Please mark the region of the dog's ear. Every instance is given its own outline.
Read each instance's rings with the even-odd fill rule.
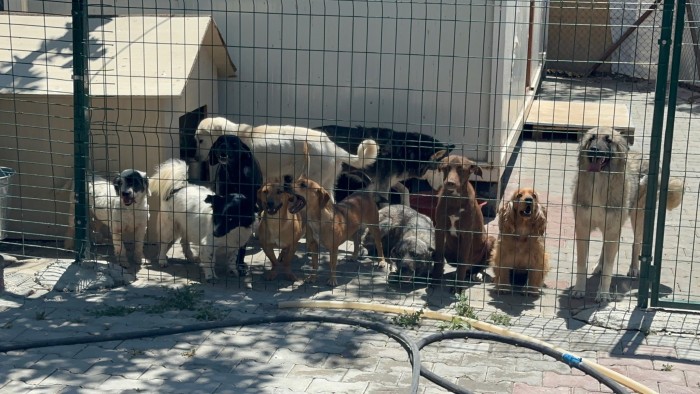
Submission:
[[[546,208],[538,202],[537,205],[537,211],[534,219],[533,228],[534,235],[542,236],[546,233],[547,215]]]
[[[149,180],[146,173],[141,171],[138,171],[138,172],[141,176],[143,181],[145,190],[148,197],[149,195],[149,198],[152,194],[149,185]]]
[[[216,140],[210,149],[208,158],[209,162],[210,165],[213,166],[219,163],[218,157],[216,153],[218,150],[222,149],[222,145],[224,145],[226,139],[222,138],[217,138]]]
[[[214,200],[214,195],[207,195],[205,198],[204,202],[210,204],[212,204]]]
[[[115,191],[118,195],[121,194],[121,190],[122,179],[120,175],[118,175],[114,177],[112,183],[113,186]]]
[[[320,188],[316,190],[317,195],[318,194],[320,205],[321,207],[325,207],[327,205],[331,198],[330,194],[324,189]]]
[[[504,203],[498,212],[499,221],[498,221],[500,233],[510,235],[515,233],[515,212],[513,208],[513,201],[509,201]]]
[[[440,161],[448,155],[448,151],[446,150],[440,150],[431,155],[430,160],[433,161],[437,162]]]
[[[479,176],[479,177],[483,178],[483,172],[480,166],[476,165],[477,164],[472,164],[470,167],[469,171],[475,175]]]

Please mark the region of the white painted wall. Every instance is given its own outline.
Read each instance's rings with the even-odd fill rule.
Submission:
[[[238,79],[223,82],[219,91],[220,113],[236,121],[256,124],[281,123],[314,126],[331,123],[377,125],[430,134],[459,145],[463,153],[484,163],[502,166],[510,155],[510,147],[519,135],[525,104],[533,97],[525,94],[525,76],[529,1],[513,0],[499,2],[458,0],[451,4],[421,1],[405,2],[393,1],[373,2],[327,0],[199,1],[196,9],[182,0],[152,0],[140,1],[116,0],[103,3],[90,11],[117,14],[212,14],[238,68]],[[33,3],[36,11],[67,13],[71,7],[67,0],[63,3]],[[541,21],[545,13],[546,2],[539,2],[536,20]],[[495,168],[488,178],[496,181],[503,168]],[[535,24],[535,35],[543,36],[544,24]],[[543,40],[536,40],[535,54],[543,51]],[[533,66],[533,74],[542,70]]]

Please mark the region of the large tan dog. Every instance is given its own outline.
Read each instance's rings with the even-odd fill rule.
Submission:
[[[499,238],[492,252],[490,263],[493,268],[495,275],[493,280],[499,290],[505,290],[509,285],[524,286],[527,294],[537,294],[544,283],[544,279],[549,270],[548,255],[545,250],[543,237],[546,229],[547,220],[545,207],[541,205],[538,194],[532,188],[521,188],[513,193],[509,201],[505,202],[498,212]]]
[[[443,176],[443,182],[438,193],[438,203],[435,216],[436,226],[436,235],[434,265],[431,277],[435,279],[441,278],[443,274],[445,261],[457,267],[456,284],[454,289],[457,293],[462,290],[468,271],[471,276],[481,273],[488,264],[488,260],[494,241],[493,237],[487,237],[484,230],[484,219],[473,187],[468,181],[471,174],[482,176],[482,171],[480,167],[466,157],[451,155],[442,160],[439,169]]]
[[[263,210],[259,227],[257,231],[262,249],[271,262],[271,269],[265,273],[265,280],[275,280],[280,266],[286,279],[296,282],[297,278],[292,272],[291,265],[300,239],[305,230],[301,215],[289,212],[289,200],[294,196],[287,192],[281,182],[268,182],[261,187],[258,192],[258,201]],[[281,248],[279,258],[275,255],[274,248]]]
[[[373,237],[380,260],[379,267],[383,269],[388,268],[384,256],[381,235],[378,225],[379,221],[378,208],[373,197],[374,193],[358,192],[352,194],[337,204],[332,203],[330,194],[317,183],[304,177],[300,177],[291,185],[295,198],[289,209],[293,213],[301,212],[306,221],[307,231],[307,242],[309,249],[312,253],[312,267],[314,271],[307,280],[315,282],[319,258],[318,253],[320,244],[330,251],[330,277],[327,283],[331,286],[337,286],[336,271],[339,246],[347,240],[353,240],[354,246],[353,259],[357,259],[360,250],[363,226],[367,226]]]
[[[585,297],[585,284],[587,276],[587,264],[591,231],[598,228],[603,232],[604,244],[595,272],[603,272],[596,297],[597,302],[611,301],[616,299],[610,288],[614,262],[619,248],[621,229],[630,215],[634,234],[634,242],[631,265],[627,275],[635,277],[639,275],[639,258],[644,226],[644,212],[647,189],[649,164],[639,153],[630,152],[626,140],[617,131],[607,127],[590,129],[582,138],[579,147],[577,179],[574,184],[573,202],[575,213],[575,223],[577,262],[576,282],[572,294],[576,298]],[[670,179],[666,209],[670,210],[679,206],[682,200],[684,184],[681,179]]]

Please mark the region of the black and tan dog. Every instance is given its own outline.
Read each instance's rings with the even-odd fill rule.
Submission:
[[[301,213],[305,219],[307,228],[306,237],[309,250],[312,254],[312,266],[314,271],[307,280],[314,282],[318,268],[318,257],[319,244],[330,251],[330,277],[327,283],[331,286],[337,286],[336,271],[339,245],[351,239],[354,244],[353,260],[357,258],[360,250],[363,226],[367,226],[374,239],[380,260],[379,267],[386,270],[387,265],[384,257],[381,236],[378,226],[379,220],[378,210],[374,197],[374,193],[362,192],[356,192],[336,204],[332,203],[330,194],[317,183],[302,176],[287,187],[294,195],[293,201],[289,208],[291,213]]]
[[[265,279],[274,280],[277,276],[280,265],[285,278],[291,281],[296,281],[297,277],[292,273],[291,263],[295,255],[299,241],[304,232],[305,227],[300,213],[289,212],[289,202],[293,195],[286,191],[282,182],[267,182],[258,190],[258,202],[263,210],[259,227],[257,232],[262,249],[271,262],[271,269],[265,273]],[[279,257],[275,256],[274,248],[281,248]]]

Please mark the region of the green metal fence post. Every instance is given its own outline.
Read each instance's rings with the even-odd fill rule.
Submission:
[[[89,232],[88,200],[86,178],[86,170],[88,166],[90,120],[89,107],[89,76],[87,71],[89,48],[88,36],[89,32],[87,2],[86,0],[72,0],[73,50],[74,124],[74,173],[75,211],[75,232],[76,262],[81,262],[89,252],[90,243],[88,238]]]
[[[650,144],[649,167],[649,178],[645,209],[644,230],[640,260],[641,266],[638,302],[637,306],[645,309],[648,305],[650,280],[657,281],[659,273],[652,264],[652,256],[656,197],[658,188],[658,171],[660,158],[666,91],[670,53],[670,48],[674,8],[674,0],[665,0],[662,13],[662,24],[659,42],[659,59],[657,72],[651,137]]]
[[[680,62],[683,39],[683,35],[686,6],[685,8],[686,0],[678,0],[674,30],[673,46],[669,92],[666,127],[664,137],[664,147],[662,160],[658,214],[657,212],[656,241],[654,255],[654,267],[657,274],[655,279],[651,284],[651,306],[658,306],[660,281],[660,272],[662,263],[663,247],[663,241],[665,232],[666,212],[665,206],[667,202],[668,186],[670,175],[670,163],[672,151],[675,121],[675,115],[677,100],[680,69]]]

